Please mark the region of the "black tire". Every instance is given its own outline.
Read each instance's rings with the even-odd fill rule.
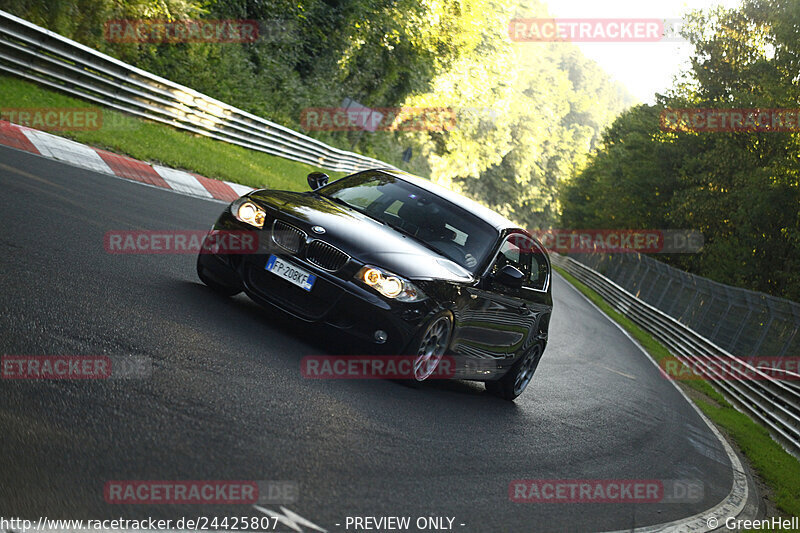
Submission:
[[[430,377],[436,370],[443,356],[447,353],[452,339],[453,327],[453,317],[451,312],[444,311],[434,316],[418,333],[409,344],[408,354],[415,356],[413,381],[419,383]]]
[[[234,287],[222,284],[209,277],[201,261],[203,255],[199,255],[197,262],[197,273],[200,280],[207,286],[219,294],[227,297],[231,297],[243,291],[240,287]]]
[[[537,343],[530,348],[512,367],[503,377],[498,380],[485,382],[485,387],[488,392],[507,401],[512,401],[522,394],[530,383],[541,359],[543,352],[543,348],[541,344]]]

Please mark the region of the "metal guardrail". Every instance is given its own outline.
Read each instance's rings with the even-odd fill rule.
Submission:
[[[232,144],[336,171],[351,172],[371,168],[392,166],[381,161],[339,149],[214,99],[189,88],[144,71],[0,10],[0,71],[18,76],[109,108]]]
[[[551,253],[551,262],[565,270],[601,295],[611,306],[651,334],[665,345],[677,359],[709,376],[720,379],[712,379],[708,382],[722,393],[731,403],[767,428],[774,439],[783,445],[793,455],[800,457],[800,389],[795,386],[796,382],[773,379],[759,369],[736,357],[670,316],[638,298],[598,272],[570,258]]]

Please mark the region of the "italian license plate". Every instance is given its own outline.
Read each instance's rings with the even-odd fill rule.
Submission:
[[[265,266],[265,270],[269,271],[278,276],[307,291],[311,291],[316,280],[316,276],[305,270],[293,264],[274,255],[271,255]]]

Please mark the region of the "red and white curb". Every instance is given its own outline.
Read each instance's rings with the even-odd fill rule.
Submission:
[[[18,125],[5,121],[0,121],[0,144],[29,152],[93,171],[143,183],[187,195],[230,202],[255,189],[240,184],[212,179],[188,172],[151,164],[92,147],[48,133]]]

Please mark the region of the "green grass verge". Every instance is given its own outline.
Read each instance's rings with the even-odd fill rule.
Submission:
[[[776,506],[782,511],[792,516],[800,516],[800,461],[785,451],[770,436],[766,429],[756,423],[748,416],[738,411],[715,389],[706,381],[687,380],[679,383],[691,388],[705,396],[707,400],[694,394],[693,400],[709,419],[725,430],[750,462],[761,478],[772,490]],[[637,325],[614,309],[596,292],[559,267],[554,267],[561,275],[610,317],[618,323],[638,341],[656,362],[672,356],[666,347]]]
[[[313,171],[324,171],[333,179],[346,175],[283,158],[247,149],[100,107],[86,102],[14,77],[0,76],[0,105],[3,119],[8,120],[8,108],[80,108],[95,107],[102,110],[102,125],[98,129],[88,130],[52,131],[52,133],[94,146],[142,160],[174,168],[185,169],[210,178],[221,179],[257,188],[268,188],[307,191],[306,175]]]

